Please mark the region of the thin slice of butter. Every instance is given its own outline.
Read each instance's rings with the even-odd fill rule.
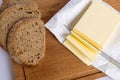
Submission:
[[[74,32],[76,33],[85,40],[95,47],[100,50],[102,50],[108,42],[112,36],[116,31],[119,26],[120,20],[120,15],[109,7],[107,6],[103,3],[99,1],[94,1],[88,9],[77,23],[73,29]]]
[[[97,55],[97,54],[90,49],[83,44],[85,43],[82,43],[73,37],[74,36],[69,35],[69,37],[68,35],[66,39],[73,45],[84,55],[89,59],[92,61],[94,61]]]
[[[86,48],[90,49],[92,51],[97,55],[99,52],[99,50],[94,47],[89,43],[82,38],[77,34],[72,31],[71,32],[71,36],[72,36],[82,44],[85,46],[86,46]]]
[[[84,55],[82,54],[84,53],[82,53],[73,45],[67,40],[65,41],[63,42],[65,43],[63,43],[65,47],[67,47],[70,51],[74,53],[74,55],[75,55],[82,61],[89,66],[89,65],[93,64],[91,63],[93,62]]]

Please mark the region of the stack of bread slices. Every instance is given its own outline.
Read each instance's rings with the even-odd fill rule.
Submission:
[[[0,8],[0,45],[9,53],[13,60],[22,65],[27,66],[34,66],[38,64],[39,62],[43,61],[45,54],[45,30],[43,21],[41,19],[41,14],[36,3],[34,1],[30,0],[8,0],[8,1],[2,4]]]

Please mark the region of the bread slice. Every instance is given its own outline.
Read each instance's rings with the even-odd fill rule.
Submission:
[[[6,48],[6,38],[9,31],[13,24],[17,21],[24,18],[29,17],[35,17],[40,18],[41,16],[39,11],[34,9],[30,9],[28,6],[24,5],[15,5],[13,6],[12,6],[8,8],[3,12],[1,13],[0,18],[0,44],[5,50]]]
[[[13,24],[13,28],[10,31],[8,35],[7,46],[9,53],[15,61],[19,63],[20,64],[30,66],[34,66],[38,64],[41,59],[43,59],[43,58],[45,55],[45,29],[43,23],[44,22],[36,18],[27,18],[22,20],[21,20],[14,25]]]
[[[34,1],[30,0],[9,0],[5,2],[1,5],[0,10],[0,14],[2,12],[9,7],[14,5],[21,4],[27,5],[29,8],[34,9],[38,9],[38,7],[36,3]]]

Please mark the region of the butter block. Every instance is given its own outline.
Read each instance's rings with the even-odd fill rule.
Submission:
[[[82,54],[84,53],[82,53],[73,45],[67,40],[65,40],[63,44],[64,44],[65,48],[66,47],[75,55],[82,61],[89,66],[89,65],[93,64],[91,63],[93,62],[84,55]]]
[[[86,41],[88,42],[96,48],[100,50],[102,50],[109,41],[112,36],[116,31],[118,28],[120,24],[120,15],[109,7],[107,6],[103,3],[99,1],[94,1],[90,6],[88,9],[77,23],[74,27],[73,29],[73,33],[74,32],[77,34]]]

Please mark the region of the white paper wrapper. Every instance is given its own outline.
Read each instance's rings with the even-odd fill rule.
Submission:
[[[62,44],[66,37],[66,36],[70,34],[71,29],[72,29],[74,24],[76,23],[72,21],[77,21],[83,13],[85,11],[86,7],[88,7],[91,1],[89,0],[71,0],[57,13],[47,22],[45,26],[46,26],[47,29],[51,31],[60,42]],[[120,60],[120,34],[116,34],[109,42],[109,45],[106,45],[106,48],[98,55],[96,59],[93,63],[94,68],[95,67],[109,76],[113,79],[116,80],[120,80],[120,62],[119,64]],[[109,5],[101,0],[98,1],[100,1],[107,6],[111,8],[111,9],[119,14],[119,12],[114,9]],[[119,29],[118,31],[120,31]]]
[[[94,66],[103,72],[104,72],[109,76],[113,78],[115,80],[120,80],[120,31],[119,33],[120,29],[119,29],[115,32],[118,33],[114,35],[109,42],[108,46],[107,44],[103,51],[104,53],[101,52],[100,55],[98,55],[93,65]]]
[[[88,5],[90,4],[90,0],[71,0],[63,7],[65,8],[63,8],[56,14],[51,18],[52,19],[48,21],[45,26],[46,26],[47,29],[51,31],[60,42],[63,43],[64,39],[65,41],[66,36],[67,36],[69,35],[71,30],[73,27],[74,26],[70,26],[75,24],[76,23],[72,21],[76,20],[75,21],[80,18],[80,17],[83,13]]]
[[[109,77],[103,77],[95,80],[114,80]]]

